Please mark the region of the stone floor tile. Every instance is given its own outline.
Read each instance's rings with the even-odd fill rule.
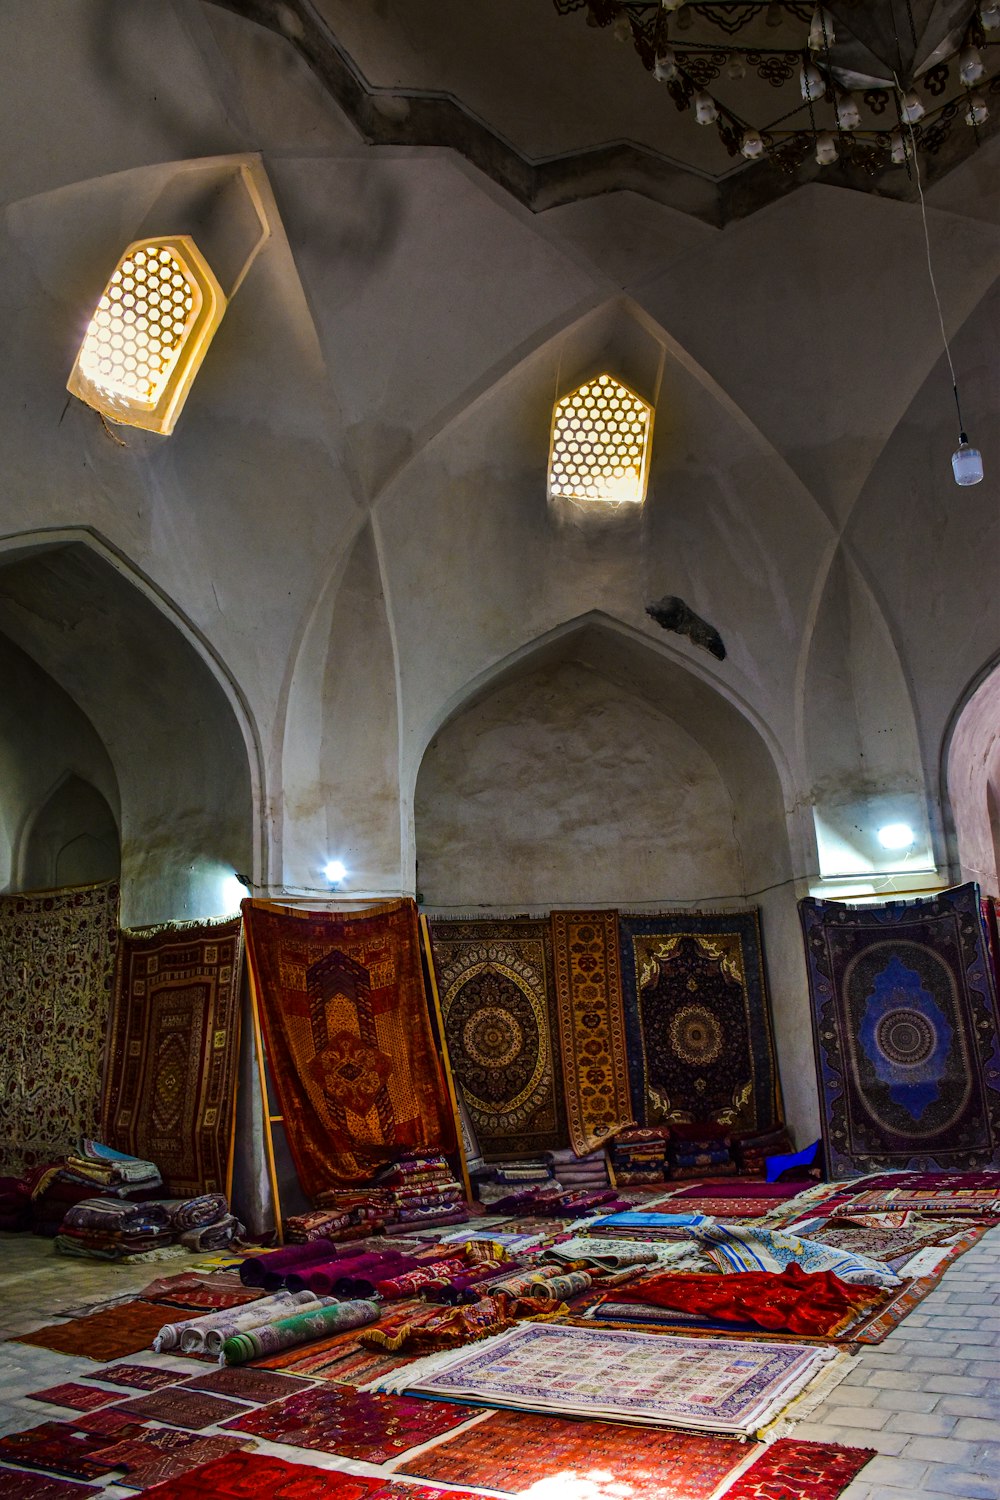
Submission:
[[[961,1376],[962,1372],[960,1367],[955,1360],[943,1358],[919,1357],[909,1362],[907,1369],[923,1376],[928,1375]],[[969,1371],[969,1375],[976,1372]]]
[[[1000,1393],[989,1396],[951,1395],[942,1395],[936,1408],[944,1414],[960,1417],[973,1417],[992,1421],[995,1429],[993,1439],[1000,1442]]]
[[[824,1412],[823,1419],[830,1426],[852,1429],[876,1430],[886,1425],[890,1412],[873,1406],[837,1406],[831,1405],[829,1410]],[[987,1434],[975,1434],[985,1438]]]
[[[941,1394],[973,1396],[988,1394],[990,1382],[986,1378],[969,1375],[949,1374],[940,1375],[934,1374],[926,1377],[921,1385],[923,1389]]]
[[[995,1417],[976,1417],[964,1416],[959,1418],[955,1431],[956,1437],[963,1440],[980,1440],[984,1442],[995,1442],[1000,1428],[1000,1421]]]
[[[922,1373],[909,1370],[883,1369],[873,1370],[869,1373],[865,1367],[841,1383],[857,1385],[862,1383],[868,1387],[902,1391],[920,1391],[924,1385]]]
[[[957,1355],[960,1346],[956,1343],[945,1341],[912,1340],[907,1339],[901,1342],[900,1347],[905,1353],[907,1357],[929,1356],[938,1358]]]
[[[970,1362],[967,1373],[971,1377],[989,1380],[1000,1380],[1000,1360],[988,1360],[978,1360]],[[997,1344],[1000,1346],[1000,1339]]]
[[[933,1482],[938,1492],[966,1500],[997,1500],[1000,1495],[1000,1475],[986,1475],[942,1465],[933,1467]]]
[[[935,1411],[931,1413],[923,1412],[904,1411],[893,1413],[885,1430],[905,1433],[915,1436],[947,1437],[952,1433],[958,1421],[958,1416],[942,1415]]]
[[[904,1456],[944,1465],[951,1464],[957,1467],[962,1467],[975,1457],[976,1444],[969,1441],[962,1441],[953,1437],[943,1438],[916,1436],[909,1440],[904,1450]]]
[[[927,1468],[926,1464],[918,1460],[905,1458],[887,1457],[880,1454],[871,1460],[862,1472],[868,1483],[905,1487],[916,1489],[923,1478]]]
[[[907,1389],[883,1389],[874,1394],[873,1407],[879,1409],[887,1409],[894,1412],[905,1411],[924,1413],[929,1413],[936,1409],[937,1404],[942,1398],[938,1393]]]

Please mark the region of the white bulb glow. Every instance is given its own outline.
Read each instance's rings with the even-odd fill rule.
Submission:
[[[700,125],[707,125],[715,122],[718,118],[719,111],[714,99],[705,92],[698,92],[694,98],[694,102],[696,122]]]
[[[925,106],[918,93],[911,90],[904,95],[901,103],[900,110],[903,119],[908,123],[913,124],[920,120],[926,112]]]
[[[981,453],[967,442],[963,440],[952,456],[952,464],[954,477],[957,484],[964,487],[980,483],[984,476],[984,471]]]
[[[328,882],[332,884],[339,884],[344,880],[347,874],[346,866],[339,860],[331,860],[324,866],[324,875]]]
[[[916,839],[913,829],[907,823],[890,823],[877,830],[877,838],[882,847],[888,850],[903,850],[911,847]]]
[[[800,89],[803,100],[815,102],[824,96],[826,89],[826,82],[819,70],[811,64],[803,64],[799,74]]]
[[[249,888],[233,873],[223,878],[221,882],[221,897],[225,913],[239,913],[241,901],[250,894]]]

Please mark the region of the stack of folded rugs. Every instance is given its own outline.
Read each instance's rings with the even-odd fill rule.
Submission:
[[[741,1175],[764,1175],[768,1157],[794,1153],[794,1146],[786,1127],[780,1126],[767,1131],[743,1134],[733,1137],[733,1153]]]
[[[667,1150],[671,1130],[666,1126],[640,1127],[628,1127],[617,1134],[611,1145],[611,1159],[616,1181],[621,1186],[654,1186],[665,1181],[668,1173]]]
[[[56,1250],[75,1257],[120,1261],[134,1260],[175,1245],[195,1251],[224,1248],[243,1235],[243,1228],[229,1212],[227,1200],[222,1194],[206,1194],[192,1199],[155,1200],[136,1203],[105,1196],[88,1198],[70,1208],[66,1214],[55,1240]]]
[[[137,1202],[151,1197],[163,1186],[159,1170],[154,1163],[122,1154],[96,1141],[84,1139],[76,1151],[47,1169],[39,1176],[32,1193],[31,1219],[34,1233],[44,1235],[57,1235],[68,1210],[75,1205],[99,1193],[102,1197]]]
[[[570,1148],[551,1151],[546,1155],[555,1177],[562,1186],[569,1189],[598,1189],[607,1187],[609,1181],[606,1156],[602,1146],[584,1156],[579,1156]]]
[[[461,1186],[454,1177],[444,1157],[407,1154],[381,1171],[370,1186],[328,1189],[318,1195],[315,1209],[309,1213],[291,1217],[285,1224],[286,1236],[295,1244],[321,1237],[336,1241],[356,1239],[393,1226],[412,1228],[465,1222],[470,1216]]]
[[[731,1150],[732,1140],[728,1127],[712,1122],[685,1123],[671,1123],[667,1154],[670,1179],[683,1179],[735,1175],[738,1169]]]

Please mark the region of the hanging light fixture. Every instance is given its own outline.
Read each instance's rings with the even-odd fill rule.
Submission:
[[[966,87],[970,87],[979,81],[984,75],[985,67],[982,56],[978,49],[973,46],[969,46],[960,53],[958,66],[960,79]]]
[[[822,166],[834,163],[838,158],[837,144],[835,135],[829,132],[823,132],[817,137],[815,154],[817,163]]]
[[[966,123],[971,127],[975,127],[984,123],[989,118],[989,109],[985,99],[982,94],[978,92],[970,95],[964,118]]]
[[[960,431],[960,444],[952,456],[952,464],[955,481],[960,486],[967,487],[981,482],[984,477],[984,468],[980,451],[971,446],[964,431]]]
[[[827,51],[833,43],[835,36],[834,22],[830,12],[818,4],[815,9],[811,20],[807,44],[810,51],[815,52]]]
[[[679,72],[676,55],[673,49],[665,46],[657,55],[654,62],[653,74],[655,79],[660,82],[670,82],[677,79]]]
[[[988,4],[982,4],[979,12],[981,24],[985,30],[992,30],[1000,27],[1000,5]]]
[[[813,63],[803,62],[800,71],[800,89],[803,100],[809,102],[814,102],[822,98],[826,90],[826,81]]]
[[[890,141],[891,160],[895,165],[904,165],[911,155],[910,142],[901,130],[897,129],[891,134]]]
[[[757,130],[749,130],[743,134],[740,146],[741,153],[747,160],[757,160],[765,153],[765,144],[763,138]]]
[[[918,93],[914,90],[910,90],[903,95],[900,110],[903,119],[909,124],[917,123],[927,111]]]
[[[713,123],[718,119],[719,111],[715,101],[708,93],[702,91],[695,94],[694,99],[694,105],[696,121],[700,125],[708,125]]]
[[[849,94],[837,95],[835,106],[838,127],[845,131],[852,131],[860,125],[860,113],[858,105],[853,95]]]

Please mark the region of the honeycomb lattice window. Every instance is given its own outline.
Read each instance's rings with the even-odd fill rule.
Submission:
[[[633,392],[606,373],[588,381],[556,404],[553,415],[548,480],[548,497],[587,502],[642,503],[646,493],[649,448],[652,426],[652,408]]]
[[[117,265],[94,311],[68,383],[69,391],[114,420],[167,434],[172,430],[209,343],[225,310],[226,300],[212,272],[189,236],[140,241],[129,246]]]

